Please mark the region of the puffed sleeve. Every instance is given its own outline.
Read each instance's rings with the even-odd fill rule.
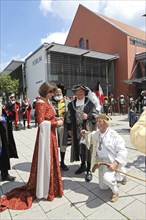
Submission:
[[[133,146],[139,151],[145,154],[146,154],[146,108],[141,115],[139,119],[133,126],[130,131],[130,139]]]
[[[36,112],[36,116],[38,124],[39,124],[45,120],[46,110],[46,109],[43,104],[44,103],[38,102],[36,104],[36,110],[35,108]]]
[[[126,160],[127,154],[128,153],[126,148],[125,146],[125,142],[123,138],[118,134],[116,134],[115,137],[115,144],[114,142],[116,151],[115,160],[117,161],[121,164],[124,164],[122,165],[126,164]]]

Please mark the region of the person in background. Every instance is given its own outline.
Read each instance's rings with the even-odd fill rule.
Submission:
[[[56,118],[54,110],[52,106],[49,101],[52,96],[53,88],[50,83],[44,82],[39,89],[40,100],[36,104],[36,113],[38,125],[38,128],[33,156],[30,173],[29,179],[26,185],[16,188],[9,192],[3,197],[0,200],[0,211],[4,211],[5,209],[22,210],[30,208],[34,199],[38,198],[39,199],[45,199],[51,201],[56,197],[62,197],[64,193],[63,190],[63,186],[60,167],[59,161],[58,150],[56,135],[56,128],[64,124],[62,118]]]
[[[126,102],[124,95],[120,95],[118,101],[119,113],[121,114],[125,114]]]
[[[15,112],[15,121],[14,119],[15,130],[18,131],[19,127],[18,123],[19,121],[19,116],[20,106],[20,102],[21,101],[17,100],[16,99],[14,108]]]
[[[7,116],[8,120],[11,124],[13,130],[13,123],[15,120],[16,113],[15,109],[15,105],[16,101],[15,98],[15,94],[14,93],[10,95],[9,98],[9,99],[6,106],[7,112]]]
[[[136,102],[135,102],[133,97],[132,94],[129,94],[127,101],[128,103],[128,114],[129,126],[132,127],[136,122],[138,118],[138,114],[136,112]]]
[[[113,94],[110,94],[109,99],[110,111],[111,115],[115,115],[116,111],[116,103],[117,103],[116,99],[115,99]]]
[[[63,96],[62,90],[60,88],[56,88],[55,92],[54,90],[54,95],[52,97],[51,101],[54,108],[55,109],[56,117],[60,117],[64,119],[64,124],[62,126],[58,126],[57,130],[58,136],[58,142],[60,149],[60,153],[61,161],[60,166],[63,171],[68,171],[69,169],[65,163],[64,161],[65,157],[66,149],[68,145],[67,142],[68,139],[66,125],[66,114],[68,109],[67,107],[70,100],[67,97]]]
[[[81,160],[81,164],[79,168],[75,173],[76,174],[80,174],[86,171],[88,171],[86,173],[85,180],[88,182],[92,180],[92,173],[90,169],[91,161],[91,154],[90,150],[87,149],[85,144],[81,141],[81,136],[80,132],[83,128],[90,131],[94,131],[96,122],[95,117],[98,113],[95,106],[94,105],[87,96],[88,92],[89,91],[87,87],[81,84],[80,84],[78,85],[73,86],[72,90],[75,94],[75,98],[71,101],[70,101],[68,105],[67,122],[68,132],[72,139],[71,142],[72,142],[71,149],[71,162],[77,161]]]
[[[26,120],[27,122],[27,128],[30,129],[31,112],[32,108],[32,107],[30,103],[29,104],[29,99],[26,97],[25,97],[22,102],[22,110],[23,120],[24,130],[26,126]]]
[[[40,97],[38,95],[34,100],[32,106],[32,107],[34,110],[34,116],[35,122],[35,126],[36,128],[38,124],[37,121],[36,113],[35,106],[37,101],[39,101]]]
[[[117,132],[110,128],[109,127],[109,117],[105,114],[99,114],[96,120],[97,130],[92,132],[89,132],[85,130],[81,130],[81,134],[84,138],[85,136],[86,144],[90,150],[91,147],[92,149],[92,154],[91,165],[92,171],[95,171],[95,167],[99,167],[99,188],[102,190],[106,190],[110,188],[112,192],[111,200],[109,201],[113,202],[117,201],[119,198],[119,192],[117,183],[120,181],[122,184],[126,184],[126,178],[124,174],[118,173],[114,170],[118,169],[126,173],[125,164],[126,166],[127,151],[124,140]],[[99,166],[99,162],[107,164],[107,165],[108,166],[104,165]]]
[[[108,96],[104,96],[103,109],[104,113],[107,115],[108,115],[110,103],[109,104],[109,100]]]
[[[143,112],[143,107],[146,107],[146,90],[141,92],[142,100],[141,99],[142,108],[141,112]]]
[[[18,156],[16,148],[15,142],[12,131],[10,128],[13,128],[8,124],[10,123],[8,120],[7,114],[5,106],[2,105],[2,100],[0,96],[0,168],[2,181],[14,181],[15,179],[15,177],[14,177],[9,174],[9,170],[11,169],[10,162],[10,158],[18,158]]]

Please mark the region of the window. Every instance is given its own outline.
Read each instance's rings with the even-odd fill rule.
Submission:
[[[130,44],[136,45],[137,46],[146,48],[146,41],[138,38],[132,37],[130,37]]]
[[[103,90],[106,94],[106,61],[104,60],[86,57],[83,58],[83,57],[76,55],[69,54],[65,53],[51,52],[48,56],[48,63],[47,61],[48,68],[48,72],[47,72],[49,80],[55,82],[56,84],[61,83],[65,85],[67,89],[71,89],[73,85],[82,83],[89,87],[90,89],[94,89],[97,82],[99,79]],[[114,91],[114,66],[111,66],[111,68],[109,68],[109,72],[108,81],[110,85],[111,83],[110,91]],[[112,63],[114,65],[114,61],[111,61]]]
[[[83,49],[84,49],[84,39],[82,38],[80,38],[79,43],[79,47]]]

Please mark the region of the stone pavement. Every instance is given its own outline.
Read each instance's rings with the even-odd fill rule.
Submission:
[[[70,147],[68,147],[66,155],[66,163],[69,167],[69,171],[62,173],[64,189],[64,196],[61,198],[56,198],[51,202],[44,200],[35,200],[31,208],[27,210],[6,210],[0,214],[0,219],[3,220],[40,219],[49,219],[54,220],[59,219],[66,219],[87,220],[91,219],[108,220],[122,220],[126,219],[131,220],[142,220],[146,219],[146,193],[145,182],[129,177],[126,185],[119,185],[120,197],[117,202],[113,203],[109,201],[111,194],[110,190],[101,191],[98,186],[98,170],[94,173],[92,182],[85,182],[84,178],[84,174],[78,175],[73,174],[79,166],[79,162],[70,163]],[[11,175],[16,176],[16,182],[0,182],[0,193],[4,194],[13,188],[22,185],[27,182],[31,165],[33,151],[37,129],[32,121],[32,128],[18,131],[14,131],[14,135],[16,142],[19,155],[19,159],[11,159],[12,168],[10,172]],[[130,142],[130,138],[129,134],[130,132],[127,115],[117,115],[112,117],[111,124],[110,126],[119,132],[123,137],[126,143],[126,147],[128,151],[127,168],[126,172],[144,179],[146,178],[145,167],[145,155],[134,149]]]

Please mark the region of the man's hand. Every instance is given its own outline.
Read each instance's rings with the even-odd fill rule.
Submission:
[[[57,120],[58,126],[62,126],[63,124],[63,120]]]
[[[82,117],[83,120],[87,120],[88,116],[85,112],[84,114],[83,112]]]
[[[119,163],[117,161],[113,161],[115,162],[108,164],[108,168],[113,171],[115,171],[118,167]]]
[[[84,130],[80,130],[82,131],[80,132],[82,137],[85,137],[85,135],[87,132],[85,129]]]

